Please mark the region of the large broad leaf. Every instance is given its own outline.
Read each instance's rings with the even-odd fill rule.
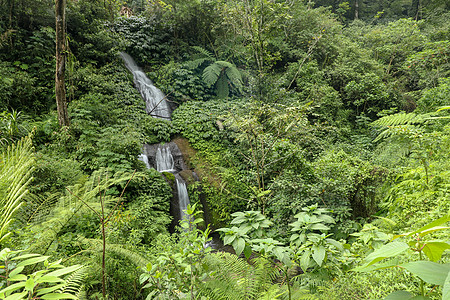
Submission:
[[[246,245],[244,249],[244,255],[246,259],[249,259],[252,253],[252,248],[248,245]]]
[[[44,294],[48,294],[52,292],[62,288],[66,286],[66,283],[62,283],[62,284],[55,285],[51,287],[45,288],[44,288],[37,290],[37,294],[35,295],[39,296]],[[148,275],[148,274],[143,273],[143,274]]]
[[[450,249],[450,244],[446,243],[447,242],[433,241],[429,241],[424,245],[423,250],[424,254],[432,261],[436,262],[440,260],[444,251],[448,249]]]
[[[402,236],[411,236],[415,234],[419,234],[421,236],[428,234],[432,232],[440,230],[449,229],[450,227],[439,226],[450,221],[450,215],[446,215],[446,216],[440,218],[412,232],[407,233],[394,236],[393,239],[395,239]]]
[[[40,298],[46,300],[65,299],[75,299],[75,300],[79,299],[79,298],[71,294],[65,293],[52,293],[41,296],[43,297]]]
[[[421,296],[415,296],[412,294],[406,291],[397,291],[388,295],[384,300],[427,300],[431,299],[429,297]]]
[[[315,244],[312,248],[312,256],[315,262],[320,266],[322,266],[322,264],[325,258],[326,251],[325,247],[321,246],[316,246]]]
[[[312,224],[310,228],[312,230],[324,230],[326,231],[331,229],[329,227],[325,225],[320,223],[315,223],[317,224]]]
[[[47,274],[46,276],[56,276],[58,277],[75,271],[83,267],[82,265],[72,265],[74,266],[67,267],[53,271]]]
[[[446,279],[450,270],[450,264],[439,264],[434,262],[426,261],[415,261],[417,262],[412,262],[399,265],[399,267],[405,268],[407,270],[420,278],[424,281],[431,284],[439,285],[443,286]]]
[[[0,294],[3,293],[12,292],[10,291],[15,291],[24,287],[25,287],[25,282],[24,281],[10,285],[2,290],[0,290]]]
[[[449,300],[450,298],[450,273],[449,271],[445,280],[443,288],[442,297],[443,300]]]
[[[235,250],[236,254],[237,255],[239,256],[243,251],[245,247],[245,243],[244,239],[240,238],[239,238],[233,242],[233,246]]]
[[[27,294],[29,293],[26,292],[21,292],[23,293],[19,293],[13,294],[3,299],[6,300],[21,300],[25,299]]]
[[[300,264],[301,268],[305,271],[309,268],[310,264],[310,260],[311,252],[310,250],[306,250],[302,255],[300,260]]]
[[[12,278],[18,274],[23,271],[24,267],[25,266],[20,266],[22,267],[18,267],[14,269],[14,270],[10,272],[9,277]],[[11,280],[10,278],[9,280]]]
[[[400,254],[409,249],[409,245],[403,242],[392,242],[385,245],[368,255],[364,260],[366,262],[366,266],[368,266],[380,261],[385,258],[394,257]]]
[[[410,299],[415,296],[414,295],[406,291],[395,291],[387,296],[384,300],[403,300]]]
[[[371,271],[383,269],[390,268],[397,266],[398,266],[399,260],[396,258],[384,263],[373,264],[368,266],[366,265],[353,268],[351,271],[360,272],[371,272]]]
[[[40,257],[36,257],[28,259],[27,259],[21,262],[17,265],[17,267],[24,266],[32,265],[37,263],[42,262],[48,259],[50,257],[48,256],[38,256]]]

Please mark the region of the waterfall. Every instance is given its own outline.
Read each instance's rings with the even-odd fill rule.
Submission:
[[[175,216],[179,214],[180,220],[184,219],[186,215],[185,211],[189,203],[189,198],[186,183],[179,174],[180,170],[187,169],[183,161],[179,159],[182,155],[176,144],[171,142],[169,145],[144,145],[143,153],[138,158],[146,164],[147,168],[156,167],[157,171],[162,172],[170,172],[176,175],[176,191],[178,198],[178,203],[172,206],[175,210],[178,206],[178,211],[170,212]],[[171,111],[165,96],[162,91],[155,87],[152,82],[135,62],[132,57],[123,52],[120,55],[123,60],[126,67],[133,75],[135,87],[140,93],[146,104],[146,112],[153,117],[171,120]],[[177,157],[177,162],[175,164],[174,154]]]
[[[176,179],[178,197],[179,205],[180,216],[180,220],[184,219],[186,216],[185,210],[186,210],[189,203],[189,198],[187,190],[186,184],[183,179],[179,176],[177,176]]]
[[[173,172],[175,171],[174,166],[174,161],[170,148],[166,146],[161,146],[157,148],[156,159],[156,163],[157,171],[162,172],[164,171],[169,172]]]
[[[152,116],[158,118],[166,119],[170,120],[171,116],[171,112],[167,101],[165,96],[163,92],[154,86],[152,82],[146,75],[137,65],[134,61],[131,56],[123,52],[120,54],[128,70],[133,74],[135,87],[137,88],[140,93],[146,104],[146,112]]]
[[[141,153],[138,157],[138,159],[144,162],[148,170],[149,169],[151,168],[149,163],[148,158],[146,155],[142,154]]]

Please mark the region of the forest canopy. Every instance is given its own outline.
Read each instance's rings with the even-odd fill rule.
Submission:
[[[101,0],[0,0],[0,299],[384,299],[450,299],[449,229],[450,205],[450,2],[443,0],[301,0]],[[157,116],[139,91],[144,86],[160,91],[170,117]],[[122,54],[127,52],[146,81],[142,85]],[[171,150],[172,166],[158,168],[158,156]],[[185,185],[190,204],[180,209],[181,180]],[[62,107],[67,119],[61,121]]]

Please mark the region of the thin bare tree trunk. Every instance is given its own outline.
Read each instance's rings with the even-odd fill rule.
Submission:
[[[67,109],[66,97],[65,84],[65,78],[66,56],[67,56],[66,49],[65,22],[65,14],[66,0],[55,0],[56,29],[56,61],[55,84],[55,91],[57,107],[59,126],[69,126],[69,119]]]
[[[359,3],[358,1],[360,0],[355,0],[355,10],[354,19],[357,20],[359,19]]]

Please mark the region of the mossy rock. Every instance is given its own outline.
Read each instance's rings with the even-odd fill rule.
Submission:
[[[162,172],[161,174],[164,176],[171,186],[175,183],[175,175],[169,172]]]

